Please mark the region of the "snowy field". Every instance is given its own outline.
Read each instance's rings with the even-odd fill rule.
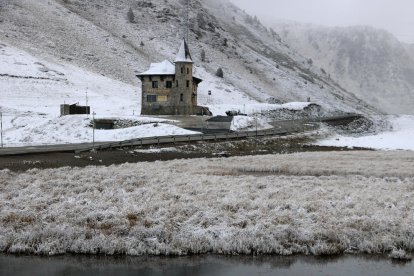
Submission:
[[[296,254],[381,253],[414,251],[414,153],[407,151],[391,152],[350,152],[308,153],[243,157],[220,159],[181,160],[164,162],[129,164],[108,167],[66,168],[42,170],[31,170],[24,173],[14,173],[7,170],[0,171],[0,252],[45,254],[84,253],[88,254],[169,255],[181,255],[195,253],[239,254],[258,254],[267,253],[287,255]]]
[[[350,147],[359,147],[376,149],[387,150],[414,150],[414,116],[405,115],[407,116],[394,116],[389,119],[392,126],[392,130],[373,135],[358,137],[337,136],[317,142],[318,145],[325,146]]]

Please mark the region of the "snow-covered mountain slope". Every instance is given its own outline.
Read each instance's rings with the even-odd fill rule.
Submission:
[[[135,74],[146,70],[151,62],[158,62],[166,59],[173,60],[180,40],[183,35],[182,26],[184,6],[181,0],[166,1],[162,0],[141,1],[121,0],[117,1],[103,0],[80,1],[72,0],[15,0],[0,3],[0,37],[2,43],[21,49],[40,59],[73,65],[91,71],[134,86],[134,101],[140,97],[140,83]],[[266,29],[258,22],[229,2],[212,0],[205,1],[191,0],[189,42],[198,75],[204,79],[200,86],[199,97],[200,104],[221,104],[230,103],[245,104],[263,102],[276,99],[283,102],[294,101],[306,101],[309,96],[313,102],[321,104],[327,110],[334,110],[366,112],[371,111],[368,105],[340,87],[317,69],[309,65],[303,57],[297,54],[281,41],[277,34]],[[224,71],[224,79],[217,78],[214,74],[220,66]],[[201,53],[204,49],[206,56],[205,62],[201,62]],[[115,95],[122,95],[118,90],[107,88]],[[127,14],[130,7],[134,14],[133,20]],[[210,89],[213,94],[212,100],[207,96]],[[131,106],[136,102],[129,102],[127,106]],[[0,91],[2,99],[4,94]]]
[[[411,46],[411,51],[391,34],[385,31],[367,27],[332,28],[296,23],[276,22],[273,27],[281,34],[282,38],[301,54],[308,57],[313,66],[328,74],[341,85],[350,91],[352,91],[367,102],[386,112],[398,114],[404,113],[413,115],[414,97],[414,52]]]
[[[140,95],[134,86],[99,75],[87,71],[69,64],[62,63],[58,64],[37,58],[25,52],[0,43],[0,106],[3,112],[10,115],[35,114],[47,114],[55,117],[60,114],[60,104],[70,104],[79,103],[85,105],[87,96],[89,105],[93,106],[93,110],[98,114],[103,114],[117,116],[133,115],[134,109],[139,113]]]

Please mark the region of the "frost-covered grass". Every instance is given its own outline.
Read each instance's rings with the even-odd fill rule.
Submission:
[[[179,160],[164,162],[129,164],[108,167],[66,168],[43,170],[32,170],[18,174],[6,170],[0,171],[0,252],[16,253],[57,254],[71,253],[136,255],[145,254],[179,255],[195,253],[242,254],[338,254],[346,252],[363,253],[390,253],[394,250],[414,251],[414,152],[331,152],[241,157],[224,159]]]

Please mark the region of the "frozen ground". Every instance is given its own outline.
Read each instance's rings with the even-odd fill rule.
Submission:
[[[407,116],[394,116],[389,119],[393,129],[389,131],[367,136],[357,137],[336,136],[321,141],[316,144],[323,146],[354,147],[359,147],[388,150],[414,150],[414,116],[405,115]]]
[[[196,253],[243,254],[273,253],[287,255],[299,253],[308,254],[369,253],[412,252],[414,248],[414,152],[399,151],[395,152],[339,152],[257,156],[220,159],[181,160],[164,162],[129,164],[108,167],[68,168],[29,171],[17,174],[6,170],[0,171],[0,252],[15,253],[58,254],[69,253],[141,255],[139,254],[178,255]]]

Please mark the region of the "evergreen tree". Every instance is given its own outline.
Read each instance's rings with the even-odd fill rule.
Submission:
[[[201,55],[201,61],[204,62],[205,62],[206,56],[205,50],[203,48],[200,55]]]
[[[131,7],[127,13],[127,16],[128,20],[130,23],[134,23],[135,17],[134,13],[133,12],[132,8]]]
[[[224,77],[224,73],[222,69],[223,68],[218,68],[218,70],[216,72],[216,76],[222,78]]]

